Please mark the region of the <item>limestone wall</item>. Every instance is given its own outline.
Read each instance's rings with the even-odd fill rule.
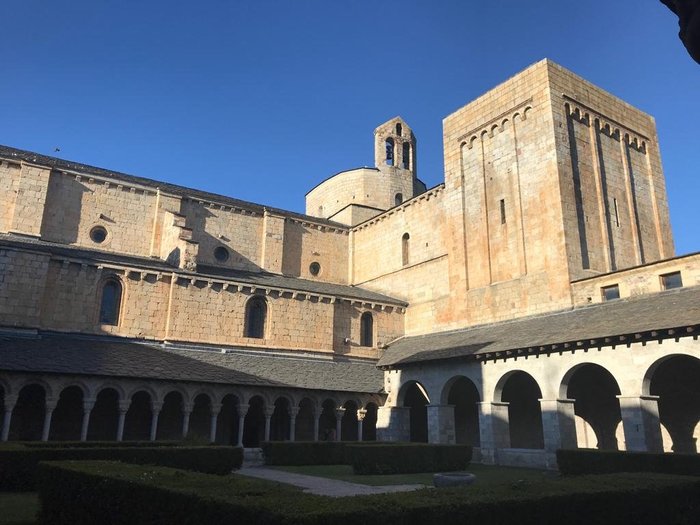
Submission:
[[[557,143],[556,151],[561,171],[561,195],[564,213],[564,228],[567,233],[567,248],[572,279],[582,278],[594,272],[608,272],[674,256],[665,186],[658,147],[658,139],[653,118],[558,65],[548,62],[548,74],[551,85],[552,109],[554,116],[554,131]]]
[[[700,286],[700,254],[695,253],[625,270],[573,282],[572,287],[574,306],[582,306],[603,301],[602,288],[614,285],[618,285],[621,298],[659,292],[663,290],[661,276],[680,271],[683,286]]]
[[[11,229],[12,221],[19,183],[20,173],[20,166],[16,164],[4,161],[0,161],[0,188],[3,188],[0,192],[0,231],[6,232]]]
[[[319,281],[348,284],[348,233],[347,229],[333,228],[297,219],[287,218],[284,223],[284,251],[282,263],[282,271],[284,275]],[[311,266],[314,262],[320,266],[319,272],[314,276]]]
[[[148,256],[150,253],[156,205],[156,190],[140,187],[127,185],[106,179],[60,173],[54,170],[50,176],[43,215],[42,239],[49,241],[132,255]],[[108,232],[104,242],[96,243],[90,237],[91,230],[98,225],[102,227]]]
[[[447,117],[443,122],[446,178],[444,219],[449,228],[447,248],[450,255],[449,284],[452,295],[451,315],[456,326],[465,322],[475,324],[565,307],[570,304],[566,249],[550,99],[547,61],[542,61],[528,68]]]
[[[43,254],[0,247],[0,326],[31,328],[38,328],[41,324],[40,320],[41,314],[40,301],[47,278],[47,274],[49,263],[49,257]]]

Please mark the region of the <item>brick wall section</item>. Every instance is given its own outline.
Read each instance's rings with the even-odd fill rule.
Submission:
[[[47,255],[24,251],[0,248],[0,326],[31,328],[37,328],[41,326],[40,317],[42,313],[40,304],[43,291],[47,278],[49,259]]]
[[[17,164],[0,161],[0,188],[3,188],[0,192],[0,231],[6,232],[11,229],[12,221],[14,214],[15,204],[18,191],[21,171],[20,166]]]
[[[150,252],[153,234],[153,223],[156,207],[156,191],[94,178],[60,173],[53,171],[49,183],[41,235],[44,240],[66,244],[82,246],[133,255],[148,256]],[[107,237],[103,243],[97,244],[90,239],[90,232],[94,226],[102,226],[108,231]]]
[[[284,222],[284,250],[281,271],[284,275],[319,281],[348,284],[348,231],[343,228],[333,228],[318,224],[290,218],[286,218]],[[310,265],[314,262],[319,262],[321,269],[318,275],[313,275],[310,271]]]
[[[673,256],[674,252],[663,173],[659,154],[657,133],[653,118],[549,60],[546,64],[550,85],[557,155],[559,164],[569,265],[572,280],[588,276],[595,271],[609,272]],[[580,180],[583,202],[577,197],[576,180]]]
[[[662,291],[661,280],[662,275],[680,271],[683,286],[700,286],[700,254],[695,253],[613,273],[573,282],[572,287],[574,306],[582,306],[602,302],[603,298],[601,288],[618,284],[621,298],[623,298]]]

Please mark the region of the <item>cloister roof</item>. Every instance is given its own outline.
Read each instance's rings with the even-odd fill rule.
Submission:
[[[20,372],[50,373],[212,383],[232,385],[277,387],[369,393],[381,392],[383,385],[382,372],[376,368],[376,361],[322,357],[265,351],[253,352],[241,349],[229,349],[226,353],[209,349],[179,347],[154,343],[149,344],[102,337],[88,337],[45,334],[34,336],[0,335],[0,370]]]
[[[618,345],[694,335],[700,333],[700,285],[647,295],[612,301],[574,309],[457,330],[403,338],[389,345],[379,362],[379,367],[390,367],[448,359],[488,360],[522,356],[530,354],[543,354],[573,351],[579,349]]]

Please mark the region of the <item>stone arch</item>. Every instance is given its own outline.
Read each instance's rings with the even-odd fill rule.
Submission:
[[[108,381],[109,382],[100,383],[94,390],[95,399],[103,390],[109,389],[114,390],[117,394],[118,400],[120,401],[128,399],[126,391],[119,383]]]
[[[54,399],[56,393],[55,382],[50,382],[40,378],[24,377],[16,384],[16,389],[19,394],[24,387],[32,385],[37,385],[44,389],[46,399]]]
[[[66,441],[77,441],[81,438],[81,433],[83,414],[83,403],[85,399],[85,387],[74,383],[64,386],[59,395],[56,406],[53,412],[49,438],[49,440]]]
[[[453,377],[446,382],[441,395],[441,404],[453,405],[454,409],[454,420],[456,444],[468,444],[472,446],[480,446],[479,405],[481,397],[478,387],[471,379],[463,375]]]
[[[121,400],[125,399],[124,392],[120,387],[116,387],[111,384],[103,384],[96,389],[95,404],[92,409],[89,422],[87,440],[116,440],[119,415],[119,404]]]
[[[683,354],[671,354],[659,359],[651,365],[644,376],[643,385],[643,395],[658,396],[658,407],[660,423],[666,427],[672,441],[672,451],[680,453],[694,453],[698,451],[697,443],[700,420],[700,359],[694,356]]]
[[[299,441],[312,441],[318,439],[314,432],[315,426],[315,421],[318,408],[318,402],[310,397],[303,397],[297,405],[298,409],[299,409],[296,420],[296,434],[295,439]]]
[[[127,392],[127,399],[131,399],[133,403],[133,396],[140,392],[146,392],[150,399],[150,404],[156,403],[160,400],[160,396],[158,392],[151,387],[150,385],[141,383],[139,384],[131,385]]]
[[[358,441],[357,411],[361,405],[354,399],[349,399],[342,405],[345,410],[341,422],[341,434],[337,439],[344,441]]]
[[[244,447],[258,447],[264,438],[265,422],[265,409],[268,406],[264,397],[258,393],[249,397],[248,402],[248,410],[244,422],[243,443]]]
[[[409,437],[410,441],[415,442],[428,442],[427,405],[431,402],[428,394],[422,384],[414,380],[404,383],[399,391],[397,399],[399,405],[409,409],[409,426],[410,430]]]
[[[573,399],[576,419],[576,428],[577,442],[582,449],[592,444],[590,437],[592,431],[596,438],[596,448],[614,450],[619,448],[616,430],[622,419],[619,400],[620,388],[616,380],[610,371],[596,363],[581,363],[571,368],[565,373],[560,385],[559,390],[561,399]]]
[[[38,440],[42,438],[47,396],[47,385],[42,381],[34,381],[27,379],[22,384],[18,391],[18,398],[13,413],[9,431],[9,439],[25,441]]]
[[[183,436],[183,429],[184,407],[187,402],[185,394],[178,388],[174,388],[164,393],[161,399],[162,405],[158,420],[158,424],[156,438],[160,440],[180,440]]]
[[[127,290],[125,280],[116,274],[110,273],[100,279],[96,290],[97,296],[97,323],[101,325],[106,325],[119,326],[123,316],[122,314]]]
[[[188,432],[186,438],[197,442],[208,443],[210,440],[210,432],[212,405],[213,395],[206,389],[198,389],[192,397],[191,408],[192,410],[190,415]]]
[[[512,448],[526,448],[539,449],[544,448],[544,441],[541,410],[539,401],[542,397],[542,391],[536,380],[529,374],[521,370],[513,370],[505,374],[499,380],[496,387],[494,399],[501,402],[508,403],[508,412],[510,443]]]
[[[154,397],[153,391],[149,388],[135,388],[130,393],[129,397],[131,401],[125,417],[123,439],[126,441],[145,441],[150,439],[151,426]]]
[[[338,407],[338,403],[336,399],[327,396],[320,404],[321,409],[319,417],[319,438],[324,441],[333,441],[337,439],[336,432],[336,408]]]
[[[236,445],[238,440],[239,418],[239,414],[238,407],[241,402],[240,394],[236,392],[227,392],[218,400],[218,404],[220,404],[221,408],[217,418],[217,430],[215,439],[215,443],[227,445]]]
[[[290,439],[290,409],[295,406],[295,405],[289,396],[285,395],[278,395],[275,399],[271,406],[275,406],[270,421],[270,440],[279,441],[284,441]]]
[[[262,339],[266,339],[269,323],[269,319],[270,307],[269,302],[265,296],[258,293],[254,293],[246,300],[244,310],[244,329],[243,333],[244,337]]]
[[[363,430],[362,437],[362,441],[376,441],[376,431],[377,417],[378,405],[374,401],[370,401],[365,404],[364,408],[366,411],[362,429]]]

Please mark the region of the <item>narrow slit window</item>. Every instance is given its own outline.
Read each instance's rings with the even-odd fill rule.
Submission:
[[[369,312],[364,312],[361,317],[361,327],[360,342],[361,346],[369,347],[373,347],[373,315]]]
[[[122,294],[122,284],[116,279],[108,279],[103,285],[100,305],[99,322],[102,324],[117,326],[119,322],[119,317]]]
[[[505,224],[506,222],[506,215],[505,200],[501,199],[499,204],[500,206],[500,216],[501,224]]]
[[[618,203],[616,198],[613,198],[614,215],[616,227],[620,226]]]
[[[409,245],[410,235],[406,232],[402,237],[402,265],[405,266],[409,264]]]
[[[394,166],[394,141],[392,138],[388,138],[385,143],[386,151],[386,164],[390,166]]]
[[[402,127],[401,123],[397,123],[396,126],[396,134],[399,136],[403,135],[402,134]]]
[[[262,339],[264,338],[267,312],[267,305],[265,299],[261,297],[255,297],[248,301],[246,308],[244,336],[246,337]]]
[[[402,164],[404,169],[410,169],[410,162],[411,152],[410,143],[406,142],[402,144]]]
[[[403,203],[403,198],[402,193],[397,193],[395,196],[395,206],[397,206]]]

